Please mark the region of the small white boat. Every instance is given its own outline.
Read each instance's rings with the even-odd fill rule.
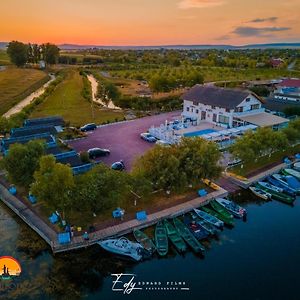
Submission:
[[[217,202],[227,210],[235,216],[239,218],[241,218],[245,216],[246,214],[246,209],[240,206],[234,202],[224,198],[216,198],[215,201]]]
[[[296,171],[300,171],[300,162],[296,162],[298,163],[294,163],[293,167]]]
[[[258,197],[263,199],[266,200],[270,199],[271,198],[271,194],[263,190],[253,186],[252,186],[248,188],[250,189],[250,191]]]
[[[108,251],[113,253],[130,257],[137,261],[140,261],[143,257],[143,247],[138,243],[132,242],[126,238],[122,237],[119,239],[109,239],[98,242],[99,245],[104,249]]]
[[[260,186],[264,189],[269,190],[267,191],[272,191],[278,193],[283,193],[283,189],[275,186],[269,183],[260,181],[258,182],[259,186]]]

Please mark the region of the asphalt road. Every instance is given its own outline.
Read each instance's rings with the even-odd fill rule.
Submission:
[[[111,153],[109,156],[101,158],[100,160],[109,165],[116,161],[123,160],[127,169],[130,169],[135,159],[140,156],[154,145],[145,141],[140,138],[140,133],[145,132],[153,125],[158,126],[167,120],[170,121],[180,117],[181,111],[166,113],[158,115],[146,117],[126,122],[112,124],[98,128],[94,132],[88,133],[87,137],[81,140],[73,141],[69,143],[75,150],[79,152],[88,150],[88,149],[96,147],[109,149]]]

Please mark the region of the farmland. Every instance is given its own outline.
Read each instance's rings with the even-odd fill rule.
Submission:
[[[57,87],[52,94],[47,97],[44,102],[37,106],[33,113],[32,112],[31,117],[42,117],[52,115],[59,115],[76,127],[90,122],[103,123],[110,121],[120,120],[124,118],[123,113],[110,110],[103,109],[95,105],[91,105],[89,101],[82,96],[83,84],[83,80],[77,69],[69,69],[65,71],[65,78]]]
[[[48,79],[48,75],[44,72],[39,70],[33,69],[26,69],[16,68],[11,66],[7,66],[5,70],[0,71],[0,115],[3,114],[20,101],[27,96],[44,84]]]

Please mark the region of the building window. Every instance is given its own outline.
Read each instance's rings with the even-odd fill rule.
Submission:
[[[211,106],[212,109],[216,109],[216,106]]]
[[[236,107],[234,111],[237,112],[243,112],[243,107]]]
[[[260,105],[258,104],[254,104],[252,105],[251,106],[251,110],[254,110],[259,109]]]
[[[196,110],[196,114],[199,114],[199,110],[197,108]]]
[[[249,102],[251,99],[250,98],[246,98],[246,102]]]
[[[190,108],[188,107],[187,106],[186,111],[189,112]]]
[[[229,124],[229,117],[221,115],[219,115],[219,123],[228,124]]]

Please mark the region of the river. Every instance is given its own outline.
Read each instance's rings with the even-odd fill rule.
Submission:
[[[293,207],[274,201],[265,203],[257,199],[251,194],[245,191],[235,196],[235,200],[244,205],[248,211],[248,218],[246,222],[236,219],[236,226],[231,229],[226,228],[216,239],[210,239],[205,245],[207,250],[204,258],[199,257],[188,251],[184,256],[178,254],[173,250],[164,258],[155,257],[141,263],[135,263],[120,259],[103,251],[97,246],[71,253],[52,256],[48,249],[40,239],[8,211],[5,207],[0,205],[0,255],[11,255],[17,258],[22,266],[22,273],[18,280],[17,287],[2,295],[3,299],[105,299],[159,299],[187,300],[194,299],[213,300],[252,299],[289,299],[299,299],[298,287],[300,259],[300,236],[299,232],[300,224],[300,204],[298,199]],[[148,289],[134,290],[128,295],[124,295],[122,291],[112,291],[112,282],[116,277],[109,274],[124,273],[135,274],[136,287],[141,287],[143,282],[149,282]],[[186,289],[180,291],[181,286]],[[167,290],[158,290],[159,287]]]

